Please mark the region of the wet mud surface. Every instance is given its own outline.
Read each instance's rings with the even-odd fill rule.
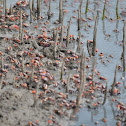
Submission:
[[[68,0],[63,0],[63,8],[65,13],[64,17],[63,34],[63,42],[60,41],[61,31],[61,24],[58,23],[59,9],[59,0],[52,0],[51,10],[52,14],[51,18],[49,21],[47,14],[49,4],[49,0],[42,0],[41,11],[41,15],[39,21],[34,15],[31,24],[30,19],[29,1],[23,1],[19,3],[15,0],[11,1],[7,0],[7,9],[12,3],[13,9],[13,13],[9,15],[9,8],[6,19],[3,10],[3,4],[1,4],[0,9],[0,66],[0,122],[0,126],[50,126],[48,125],[57,126],[78,126],[82,125],[89,126],[93,126],[97,125],[102,126],[126,126],[126,108],[125,95],[126,97],[125,74],[123,71],[121,56],[123,49],[123,26],[126,19],[126,0],[119,0],[119,14],[120,18],[116,20],[116,2],[107,0],[106,7],[106,16],[104,20],[102,20],[102,12],[104,5],[104,1],[100,0],[89,0],[89,6],[87,15],[85,15],[86,2],[85,0],[82,6],[81,33],[81,50],[77,51],[78,45],[78,38],[79,38],[77,29],[78,11],[78,6],[80,5],[80,1]],[[77,99],[81,82],[80,79],[80,72],[81,52],[86,52],[86,61],[85,65],[86,73],[86,79],[84,91],[83,90],[81,104],[77,107]],[[99,12],[97,31],[96,57],[90,57],[87,50],[87,41],[92,45],[94,26],[97,13],[97,9]],[[21,40],[19,35],[20,25],[20,8],[22,8],[23,30],[23,39]],[[67,48],[66,46],[67,36],[67,29],[70,17],[72,17],[70,31],[70,42]],[[118,64],[118,71],[113,96],[111,90],[114,77],[116,64]],[[53,37],[53,29],[58,32],[56,43]],[[106,99],[104,104],[105,92],[107,92]],[[108,85],[107,91],[106,90],[106,81]],[[35,0],[35,10],[37,5]],[[94,60],[96,62],[93,69]],[[61,75],[63,70],[63,77]],[[94,75],[92,74],[94,69]],[[56,53],[55,50],[55,45],[56,47]]]

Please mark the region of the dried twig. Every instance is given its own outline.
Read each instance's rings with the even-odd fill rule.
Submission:
[[[85,15],[86,13],[87,15],[88,9],[89,0],[87,0],[86,5]]]
[[[39,0],[37,0],[37,19],[38,21],[40,17],[40,13],[41,7],[40,9],[41,5],[40,3],[42,2]]]
[[[56,56],[57,47],[58,35],[58,27],[56,31],[55,41],[53,42],[55,42],[54,45],[54,58],[56,59],[57,54]]]
[[[97,31],[97,17],[96,17],[94,29],[93,42],[92,55],[95,56],[96,52],[96,43]]]
[[[103,11],[103,15],[102,20],[106,19],[105,18],[105,16],[106,4],[107,0],[105,0]]]
[[[22,9],[20,9],[20,25],[19,34],[19,38],[21,41],[21,43],[23,39],[22,26]]]
[[[63,58],[61,69],[61,75],[60,73],[61,77],[60,75],[60,80],[63,80],[64,70],[64,60]]]
[[[125,28],[126,22],[124,22],[123,33],[123,51],[122,55],[123,61],[123,72],[125,72]]]
[[[50,20],[51,16],[51,0],[49,0],[49,4],[48,15],[48,20]]]
[[[33,3],[29,2],[30,12],[30,23],[32,23],[32,4]]]
[[[94,77],[95,75],[95,69],[96,61],[95,57],[93,57],[93,61],[92,70],[92,86],[95,87]]]
[[[82,99],[82,95],[84,91],[86,80],[86,66],[85,68],[86,64],[85,66],[86,62],[86,55],[85,53],[83,57],[83,53],[82,53],[80,65],[80,86],[77,98],[77,106],[81,105],[80,104]],[[84,57],[84,61],[83,63],[83,59]]]
[[[22,71],[24,74],[24,57],[22,53]]]
[[[3,74],[1,74],[0,83],[0,90],[2,88],[3,78]],[[1,69],[3,69],[4,65],[4,60],[2,55],[1,57]]]
[[[118,8],[119,4],[119,0],[117,0],[116,9],[116,14],[118,20],[119,18]]]
[[[34,0],[32,0],[32,11],[35,17],[35,11],[34,4]]]
[[[80,86],[77,98],[77,106],[79,106],[81,102],[82,98],[82,90],[83,76],[83,69],[82,71],[83,67],[82,69],[83,63],[83,52],[81,56],[80,69]]]
[[[118,65],[116,65],[115,71],[114,78],[111,91],[111,94],[114,95],[114,90],[116,82],[116,80],[118,69]]]
[[[90,51],[89,41],[87,39],[87,48],[89,56],[90,58],[92,56],[91,49]]]
[[[59,23],[62,23],[63,15],[63,1],[61,0],[59,0]]]
[[[68,75],[66,87],[66,92],[68,93],[69,92],[69,88],[70,78],[70,72],[68,72]]]
[[[78,42],[77,51],[80,52],[81,46],[81,32],[79,30],[78,35],[79,33]]]
[[[81,9],[79,5],[78,14],[78,30],[80,30],[80,29],[81,25],[80,27],[81,23]]]
[[[106,85],[104,95],[104,99],[102,105],[104,105],[106,101],[107,95],[107,89],[108,83],[106,81]]]
[[[70,30],[71,20],[71,16],[70,18],[67,31],[67,35],[66,46],[67,47],[69,43],[70,34]]]
[[[7,12],[7,5],[6,0],[3,1],[5,1],[4,5],[5,3],[5,18],[6,20]]]
[[[9,13],[11,16],[13,12],[12,5],[11,3],[9,10]]]

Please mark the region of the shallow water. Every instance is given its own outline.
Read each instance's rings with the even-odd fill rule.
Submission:
[[[103,13],[99,13],[98,27],[97,36],[97,49],[99,49],[99,52],[104,52],[106,58],[102,59],[107,63],[103,64],[101,61],[98,56],[99,55],[96,56],[97,60],[97,70],[100,71],[101,75],[105,76],[107,79],[107,83],[108,81],[109,88],[113,81],[114,73],[116,64],[122,65],[121,64],[120,59],[122,51],[122,46],[120,46],[121,42],[123,38],[122,30],[123,26],[123,22],[121,18],[118,22],[116,19],[115,6],[116,8],[116,0],[110,0],[108,4],[107,9],[106,16],[108,16],[113,19],[114,19],[114,22],[109,21],[111,20],[106,19],[102,22],[102,14]],[[91,126],[95,125],[94,122],[99,121],[99,125],[102,126],[114,126],[116,125],[116,121],[114,118],[114,113],[116,109],[112,102],[108,100],[107,100],[106,104],[97,110],[89,110],[86,108],[82,108],[77,115],[75,122],[75,126],[78,126],[82,124],[86,124],[86,126]],[[79,5],[79,1],[69,0],[67,1],[69,2],[65,3],[63,8],[68,10],[69,11],[65,15],[64,25],[67,26],[68,21],[71,16],[76,16],[77,18],[77,13],[73,13],[73,10],[77,10]],[[94,20],[92,21],[87,20],[87,22],[82,23],[82,25],[81,34],[85,36],[80,40],[85,43],[84,44],[84,48],[87,53],[86,44],[87,40],[92,40],[93,38],[93,27],[91,28],[87,27],[88,31],[84,31],[85,25],[85,24],[94,26]],[[103,1],[101,0],[88,0],[90,1],[89,8],[95,11],[93,15],[92,12],[88,11],[87,17],[95,18],[96,14],[96,10],[100,10],[102,12],[103,8]],[[58,0],[56,0],[56,2],[52,1],[52,11],[54,14],[53,18],[51,18],[51,22],[53,23],[56,19],[58,19],[59,14],[58,9]],[[77,29],[77,19],[72,18],[72,21],[70,34],[75,35],[76,38],[78,34]],[[121,90],[121,94],[119,97],[120,101],[125,102],[124,98],[125,98],[126,94],[126,90],[123,89],[123,84],[120,85]],[[120,7],[119,12],[121,12],[121,7],[124,11],[125,10],[126,2],[126,0],[125,0],[120,1],[119,9]],[[44,3],[42,3],[42,16],[43,14],[46,19],[48,17],[44,14],[46,14],[48,9],[44,5]],[[82,18],[85,18],[84,11],[85,13],[85,5],[86,1],[84,0],[84,2],[82,8]],[[16,4],[14,3],[18,0],[7,0],[7,6],[9,7],[10,4]],[[123,82],[121,79],[123,73],[119,72],[118,73],[117,81]],[[101,121],[104,117],[107,118],[107,122],[105,123]],[[52,24],[51,23],[49,27],[52,29],[57,25]],[[100,5],[94,5],[93,1],[98,2],[100,2]],[[116,33],[112,30],[117,29],[120,31]],[[35,24],[31,26],[31,30],[32,29],[34,28],[32,27],[38,23],[33,23]],[[37,32],[33,34],[36,35],[41,32],[36,31]],[[109,57],[110,54],[113,55],[113,59]],[[112,62],[107,62],[107,58],[108,59]],[[105,35],[108,35],[109,33],[110,37]],[[74,7],[71,6],[73,3]],[[75,47],[74,51],[75,49],[76,51],[76,45]],[[124,81],[124,85],[125,85],[125,79]],[[126,20],[126,18],[122,18]]]

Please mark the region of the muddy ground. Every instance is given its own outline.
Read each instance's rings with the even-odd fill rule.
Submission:
[[[80,1],[64,1],[63,6],[65,14],[63,40],[62,44],[60,41],[61,31],[61,24],[58,23],[58,9],[59,5],[57,0],[52,0],[52,15],[51,20],[48,20],[47,13],[49,1],[42,1],[42,7],[43,7],[40,18],[37,22],[36,16],[33,16],[32,24],[30,23],[29,4],[28,2],[22,1],[19,5],[14,0],[13,11],[11,15],[8,9],[6,19],[3,11],[3,5],[0,6],[1,11],[0,26],[0,66],[1,64],[0,73],[0,126],[44,126],[48,125],[57,126],[76,126],[83,125],[87,126],[97,125],[120,126],[126,125],[126,112],[125,114],[126,107],[124,97],[125,99],[125,73],[123,72],[121,59],[122,47],[122,30],[126,14],[125,6],[126,2],[124,0],[120,1],[120,18],[118,21],[115,14],[111,15],[111,11],[115,13],[115,3],[107,0],[107,5],[105,21],[102,22],[102,11],[104,4],[104,2],[100,0],[94,1],[93,0],[89,2],[88,16],[86,17],[84,13],[86,2],[85,0],[82,7],[81,32],[81,48],[79,52],[77,49],[78,45],[77,16],[77,12]],[[86,52],[86,79],[84,91],[83,90],[81,104],[77,107],[77,97],[79,93],[80,83],[80,66],[82,51]],[[94,24],[96,18],[97,10],[99,10],[97,44],[96,57],[90,57],[87,50],[87,39],[92,47],[93,30]],[[112,97],[111,89],[111,85],[113,81],[115,68],[115,67],[118,62],[118,75],[115,83],[114,94]],[[70,35],[70,42],[67,48],[66,46],[67,32],[67,25],[70,17],[72,17]],[[23,40],[21,40],[19,35],[20,25],[19,19],[20,17],[20,8],[22,8],[23,24]],[[53,27],[58,33],[58,40],[56,41],[53,37]],[[107,101],[103,102],[105,98],[106,82],[108,83],[107,93],[106,97]],[[63,75],[61,79],[61,72],[63,63],[64,63],[63,70]],[[96,60],[95,67],[93,67],[94,59]],[[11,2],[9,0],[7,6],[9,7]],[[56,53],[55,50],[55,41],[57,46]],[[106,113],[109,113],[110,117],[106,117]],[[94,80],[92,78],[94,68]],[[95,85],[91,84],[93,80]],[[35,2],[35,9],[36,7],[36,0]],[[91,121],[90,118],[90,113],[91,115]],[[110,29],[106,28],[110,27]]]

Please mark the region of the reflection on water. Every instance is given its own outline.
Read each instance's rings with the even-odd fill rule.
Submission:
[[[119,42],[122,41],[122,35],[123,21],[119,20],[115,20],[113,22],[106,19],[102,21],[101,19],[101,15],[102,15],[100,12],[100,18],[98,26],[97,43],[97,48],[101,50],[100,51],[104,52],[107,54],[111,54],[115,57],[110,61],[113,62],[106,66],[102,65],[97,65],[97,68],[102,74],[103,75],[107,77],[108,85],[109,83],[109,88],[112,83],[114,74],[114,65],[115,67],[116,63],[121,64],[120,59],[122,48],[121,46],[115,44],[115,42]],[[112,103],[112,100],[108,99],[104,107],[102,112],[101,108],[97,110],[91,110],[89,111],[85,109],[83,109],[78,113],[79,119],[77,125],[81,124],[82,122],[88,125],[94,125],[95,121],[99,121],[99,125],[106,126],[112,125],[112,126],[116,125],[116,120],[114,120],[115,114],[115,104]],[[118,99],[123,101],[124,97],[122,93],[126,93],[125,88],[122,87],[125,87],[125,73],[119,72],[118,74],[117,81],[122,81],[122,85],[119,87],[122,88],[122,92],[121,97],[123,99]],[[113,20],[113,17],[116,18],[115,11],[115,5],[114,1],[110,1],[109,4],[111,4],[111,7],[108,8],[108,13],[111,19],[112,18]],[[102,117],[107,118],[107,122],[105,123],[101,122]],[[95,10],[99,9],[102,10],[102,8],[96,8],[95,4],[94,7],[92,7]],[[120,31],[116,33],[112,31],[115,29],[119,30]],[[90,30],[89,38],[91,39],[92,37],[91,35],[92,31]],[[126,5],[126,1],[122,1],[125,3],[122,3]],[[91,116],[89,118],[88,114],[89,112]],[[86,14],[85,18],[89,17]],[[97,114],[94,112],[98,111]],[[123,80],[120,78],[123,77]],[[99,60],[98,63],[100,63]],[[111,36],[106,36],[109,35]],[[85,115],[87,116],[82,116]],[[91,7],[91,5],[89,6]]]
[[[116,30],[118,30],[119,22],[119,20],[117,20],[116,23]],[[116,42],[120,41],[118,39],[118,37],[119,33],[114,34],[116,35]]]
[[[106,35],[105,28],[105,24],[103,19],[103,34]]]
[[[123,81],[123,86],[125,90],[126,86],[125,88],[126,84],[125,86],[126,79],[125,76],[126,76],[125,72],[122,73]]]
[[[91,122],[93,122],[94,121],[93,116],[93,110],[91,113]]]
[[[104,119],[107,119],[106,109],[103,105],[103,107]],[[107,126],[107,123],[105,123],[105,126]]]
[[[115,116],[115,112],[113,107],[113,103],[109,100],[110,105],[113,115],[114,118]]]

